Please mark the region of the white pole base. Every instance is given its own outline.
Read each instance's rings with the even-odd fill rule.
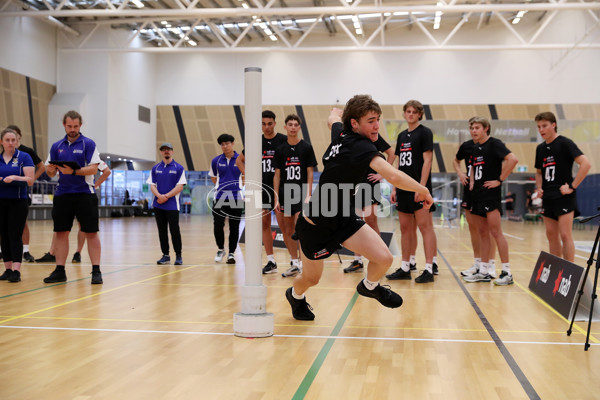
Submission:
[[[274,324],[274,313],[252,314],[234,313],[233,323],[234,335],[240,337],[251,337],[256,338],[273,336]]]

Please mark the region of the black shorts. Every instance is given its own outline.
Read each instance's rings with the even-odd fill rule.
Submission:
[[[502,210],[501,201],[497,200],[485,200],[483,201],[471,201],[471,207],[470,212],[475,215],[483,217],[487,217],[487,213],[495,210],[499,210],[502,216]]]
[[[275,206],[276,200],[276,196],[274,190],[271,186],[265,185],[263,185],[262,194],[262,208],[269,211],[273,210]]]
[[[409,214],[413,214],[417,211],[423,208],[423,202],[415,202],[414,200],[415,192],[401,192],[397,190],[396,195],[396,200],[397,202],[396,207],[397,211]],[[430,212],[434,212],[436,210],[436,206],[433,203],[429,210]]]
[[[379,205],[381,204],[381,186],[380,182],[375,182],[367,181],[361,183],[357,185],[355,192],[355,204],[357,209],[363,209],[374,204]]]
[[[463,186],[463,194],[462,199],[461,206],[463,209],[470,210],[472,203],[471,195],[471,191],[469,190],[468,186]]]
[[[543,204],[541,214],[545,217],[547,217],[557,221],[560,216],[573,212],[574,212],[574,217],[581,215],[577,207],[576,196],[572,195],[568,195],[557,199],[547,200],[543,200]]]
[[[313,225],[306,221],[306,219],[300,214],[295,228],[304,256],[312,260],[325,259],[332,255],[336,250],[342,248],[341,244],[354,234],[365,224],[364,220],[355,215],[350,217],[343,217],[333,224],[319,224]]]
[[[285,204],[280,204],[280,209],[282,213],[286,216],[293,216],[298,213],[302,211],[303,203],[304,202],[292,202],[291,204],[283,205]]]
[[[76,194],[67,194],[54,197],[53,203],[52,216],[54,223],[54,232],[61,232],[70,231],[75,217],[79,222],[81,227],[81,231],[87,233],[99,232],[98,199],[96,194],[78,193]]]

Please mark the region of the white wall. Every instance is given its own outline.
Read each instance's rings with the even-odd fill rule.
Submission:
[[[56,84],[56,30],[53,26],[33,18],[10,18],[0,17],[0,67],[53,85]]]
[[[367,93],[383,104],[401,104],[413,97],[427,104],[500,104],[539,103],[543,104],[578,103],[600,103],[600,79],[597,71],[600,64],[600,50],[572,51],[554,70],[552,65],[562,53],[555,51],[451,52],[406,52],[392,53],[370,52],[338,53],[304,53],[222,54],[161,54],[158,58],[156,104],[203,105],[243,104],[244,67],[262,67],[263,75],[263,104],[334,104],[337,98],[343,103],[354,94]]]

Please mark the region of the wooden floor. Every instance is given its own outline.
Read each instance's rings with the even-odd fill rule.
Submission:
[[[373,300],[357,296],[355,288],[362,274],[345,274],[341,271],[351,260],[346,256],[342,266],[334,256],[328,260],[322,282],[307,293],[316,315],[315,322],[294,321],[284,294],[292,279],[273,274],[263,278],[268,290],[267,309],[275,315],[275,336],[261,339],[246,339],[232,336],[233,313],[240,311],[240,286],[245,272],[241,266],[213,263],[215,248],[210,217],[183,217],[184,266],[156,266],[160,252],[153,218],[101,219],[103,285],[91,285],[89,257],[84,252],[82,265],[67,265],[68,283],[47,285],[41,281],[55,266],[46,264],[24,264],[21,283],[0,282],[0,399],[7,399],[382,399],[600,399],[600,324],[592,324],[592,348],[583,351],[587,322],[577,322],[572,336],[565,335],[569,323],[526,289],[540,250],[548,250],[543,225],[503,222],[508,238],[515,285],[500,288],[487,283],[466,283],[457,277],[472,261],[467,228],[437,228],[440,274],[432,284],[417,284],[413,281],[387,282],[404,297],[405,304],[397,310],[386,309]],[[32,253],[38,258],[49,248],[51,221],[31,221]],[[595,230],[574,231],[576,241],[592,242]],[[397,229],[397,221],[389,219],[380,222],[383,231]],[[282,271],[289,260],[283,250],[275,250]],[[589,254],[578,250],[577,264],[584,266]],[[418,266],[424,265],[421,247],[417,256]],[[72,233],[70,256],[76,239]]]

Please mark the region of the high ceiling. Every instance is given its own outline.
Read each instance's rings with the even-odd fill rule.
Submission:
[[[7,0],[0,10],[0,17],[28,17],[40,18],[61,28],[62,48],[84,51],[128,51],[161,52],[165,51],[196,52],[321,51],[326,52],[356,50],[383,51],[453,50],[556,49],[568,52],[574,49],[600,49],[600,2],[579,0],[521,1],[416,0],[402,1],[364,0]],[[93,39],[104,32],[113,35],[110,41],[99,42]]]

